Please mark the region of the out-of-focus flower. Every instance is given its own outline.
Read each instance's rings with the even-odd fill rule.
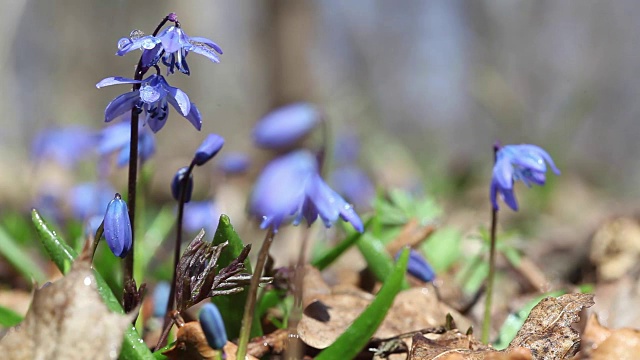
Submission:
[[[98,183],[89,182],[79,184],[71,189],[69,198],[69,205],[73,216],[79,220],[84,221],[95,215],[99,215],[104,214],[105,207],[113,198],[115,191],[110,185],[103,182]]]
[[[318,166],[315,158],[308,150],[299,150],[275,159],[266,166],[257,181],[251,197],[249,206],[251,213],[262,219],[261,228],[271,227],[275,230],[285,221],[292,219],[295,226],[299,224],[303,216],[310,226],[317,217],[321,217],[326,227],[330,227],[339,217],[345,221],[350,222],[357,231],[363,232],[363,224],[353,207],[325,183],[318,172]]]
[[[413,276],[422,281],[427,282],[431,282],[435,277],[435,273],[432,267],[426,260],[417,250],[411,249],[407,268],[407,273]],[[397,253],[395,258],[397,260],[402,252],[402,250]]]
[[[214,304],[209,302],[204,305],[201,310],[199,316],[199,320],[209,346],[214,349],[221,349],[227,344],[227,336],[226,331],[222,317],[218,309]]]
[[[169,299],[171,288],[168,282],[162,281],[157,283],[152,295],[153,303],[153,316],[157,318],[162,318],[164,317]]]
[[[79,161],[91,153],[96,143],[96,135],[94,131],[86,127],[76,126],[45,130],[38,133],[34,139],[32,144],[31,155],[34,160],[39,161],[46,159],[52,159],[64,167],[71,168]]]
[[[194,163],[199,166],[202,166],[212,158],[220,151],[224,144],[224,138],[219,135],[215,134],[209,134],[201,144],[197,150],[194,157]]]
[[[182,73],[189,75],[190,71],[186,59],[189,52],[193,52],[204,56],[216,64],[220,62],[219,55],[223,54],[222,50],[216,43],[209,39],[202,37],[190,37],[178,26],[171,26],[166,28],[156,36],[150,35],[142,36],[138,36],[139,31],[133,31],[130,38],[123,38],[118,41],[118,51],[116,55],[122,56],[129,52],[138,49],[144,49],[142,65],[146,68],[153,66],[161,59],[165,66],[166,64],[168,73],[174,73],[175,67]]]
[[[130,121],[126,120],[105,128],[100,132],[97,147],[98,154],[103,157],[118,151],[117,164],[118,168],[128,165],[129,161],[129,149],[131,141],[130,134]],[[138,155],[141,163],[146,162],[155,152],[155,139],[153,134],[145,127],[141,125],[139,128],[138,149]]]
[[[250,160],[249,156],[243,153],[239,152],[225,152],[218,161],[218,167],[221,171],[227,175],[237,175],[242,174],[246,172],[250,164]]]
[[[184,202],[187,203],[191,200],[191,198],[193,187],[193,176],[189,171],[189,178],[185,180],[187,181],[186,186],[182,185],[188,172],[188,167],[182,167],[175,174],[171,184],[171,190],[173,198],[177,201],[180,201],[181,191],[183,190],[185,191]]]
[[[555,174],[559,175],[560,173],[549,154],[543,149],[536,145],[524,144],[518,145],[507,145],[500,148],[497,152],[490,189],[490,198],[494,209],[498,210],[497,194],[500,194],[504,202],[516,212],[518,209],[518,204],[513,191],[514,182],[519,180],[529,187],[533,184],[540,185],[544,185],[546,178],[547,162]]]
[[[132,230],[126,202],[122,200],[120,194],[116,193],[115,198],[108,204],[104,219],[104,236],[110,249],[114,255],[122,258],[126,257],[132,246]]]
[[[194,233],[198,232],[202,229],[204,229],[206,233],[210,235],[214,233],[217,227],[218,220],[221,214],[214,202],[210,200],[211,201],[196,201],[186,204],[184,208],[183,227],[187,232]]]
[[[105,78],[96,85],[97,88],[120,84],[141,84],[141,88],[118,96],[108,104],[105,110],[105,121],[108,122],[129,111],[144,111],[146,115],[145,122],[153,132],[157,132],[165,125],[169,112],[168,104],[170,104],[198,130],[200,130],[202,122],[200,113],[196,106],[189,99],[186,93],[179,89],[171,86],[167,83],[163,76],[154,74],[142,80],[137,80],[121,77],[113,77]]]
[[[316,107],[308,103],[296,103],[273,110],[258,121],[254,128],[253,135],[254,141],[259,147],[271,149],[281,149],[289,147],[293,145],[309,133],[321,120],[321,113]]]
[[[371,208],[373,199],[375,195],[375,188],[369,176],[361,169],[356,166],[343,166],[334,170],[331,175],[331,180],[330,182],[335,190],[342,195],[359,209],[367,209]]]
[[[99,215],[92,215],[84,224],[84,233],[85,237],[94,236],[96,233],[100,225],[102,224],[103,220],[103,216]]]

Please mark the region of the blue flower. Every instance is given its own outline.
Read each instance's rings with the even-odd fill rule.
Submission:
[[[32,144],[31,155],[36,160],[53,159],[62,166],[69,168],[73,167],[76,163],[91,153],[96,141],[96,136],[94,131],[89,128],[78,126],[45,130],[37,134]]]
[[[435,277],[435,272],[431,266],[421,254],[417,251],[413,249],[410,249],[409,262],[408,260],[407,272],[411,275],[424,282],[431,282]],[[396,255],[396,261],[402,252],[401,249]]]
[[[560,173],[549,154],[543,149],[536,145],[524,144],[519,145],[507,145],[499,149],[496,155],[496,162],[493,168],[493,174],[490,189],[490,197],[494,209],[498,210],[497,194],[500,194],[506,204],[516,212],[519,208],[513,190],[514,182],[519,180],[529,187],[533,184],[540,185],[544,185],[546,178],[547,162],[555,174],[559,175]]]
[[[157,283],[152,295],[153,303],[153,316],[157,318],[163,318],[165,314],[170,295],[171,288],[168,282],[162,281]]]
[[[284,221],[293,220],[294,225],[298,225],[303,217],[310,226],[317,217],[321,217],[326,227],[330,227],[339,217],[345,221],[350,222],[357,231],[363,232],[363,224],[353,207],[325,183],[318,172],[318,166],[315,158],[308,150],[299,150],[275,159],[267,165],[258,179],[252,194],[249,206],[251,213],[262,219],[261,228],[273,227],[275,231]]]
[[[254,142],[260,147],[271,149],[280,149],[290,147],[307,135],[321,120],[321,115],[319,110],[311,104],[307,103],[295,103],[277,109],[267,114],[255,125],[253,133]]]
[[[103,213],[106,205],[113,199],[113,195],[115,191],[111,186],[105,183],[100,183],[87,182],[78,185],[72,188],[69,198],[69,203],[71,211],[74,217],[79,220],[84,221],[95,215],[99,215]]]
[[[347,166],[342,166],[334,170],[331,175],[330,182],[334,187],[337,192],[345,196],[345,198],[360,209],[366,209],[371,208],[373,199],[375,196],[375,188],[369,176],[359,167],[346,165]]]
[[[123,121],[105,128],[99,134],[97,149],[99,155],[104,157],[110,155],[111,153],[118,152],[117,163],[118,168],[128,165],[129,161],[129,150],[131,141],[130,134],[130,121]],[[155,139],[152,133],[143,126],[139,126],[138,155],[141,163],[146,162],[155,152]]]
[[[227,344],[227,334],[221,314],[218,309],[214,304],[209,302],[204,305],[201,310],[199,316],[200,324],[210,347],[214,349],[221,349]]]
[[[186,231],[192,233],[197,233],[203,228],[207,234],[213,234],[216,229],[220,215],[220,212],[213,201],[195,201],[185,204],[184,211],[183,227]]]
[[[186,93],[179,89],[171,86],[167,83],[163,76],[154,74],[142,80],[137,80],[120,77],[113,77],[105,78],[96,85],[97,88],[119,84],[141,84],[141,88],[118,96],[108,104],[105,110],[105,121],[109,122],[119,116],[131,110],[136,111],[144,111],[146,115],[146,124],[150,127],[153,132],[157,132],[165,125],[169,110],[168,105],[169,103],[199,131],[202,123],[200,113],[196,106],[189,99]]]
[[[121,258],[125,258],[132,246],[132,230],[126,202],[122,200],[120,194],[116,193],[115,198],[108,204],[104,218],[104,236],[111,251],[115,255]]]
[[[173,74],[176,67],[182,73],[189,75],[190,71],[186,59],[189,52],[193,52],[204,56],[216,64],[220,62],[219,55],[223,54],[222,50],[216,43],[209,39],[202,37],[190,37],[178,26],[171,26],[166,28],[156,36],[150,35],[138,37],[139,31],[133,31],[130,38],[123,38],[118,41],[118,51],[116,55],[122,56],[136,49],[144,49],[142,57],[143,67],[148,68],[154,65],[161,59],[163,64],[167,66],[168,73]]]
[[[193,160],[196,165],[201,166],[203,165],[216,155],[221,149],[224,144],[224,138],[216,134],[209,134],[201,144],[199,148],[197,149]]]
[[[173,198],[177,201],[181,201],[181,192],[183,189],[183,183],[188,172],[189,172],[189,178],[186,180],[187,182],[184,188],[185,193],[184,198],[184,202],[187,203],[191,200],[191,197],[193,189],[193,175],[189,171],[189,167],[182,167],[175,174],[171,184],[171,190]]]
[[[246,172],[250,164],[250,160],[248,155],[240,152],[225,152],[218,161],[218,167],[224,174],[229,175],[238,175]]]

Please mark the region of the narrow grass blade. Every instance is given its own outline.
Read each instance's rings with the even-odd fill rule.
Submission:
[[[6,259],[20,274],[29,281],[33,278],[36,282],[40,284],[44,283],[47,279],[46,275],[40,268],[27,254],[24,250],[20,248],[3,228],[0,228],[0,255]]]
[[[6,307],[0,306],[0,326],[8,328],[16,325],[22,322],[23,318],[21,315]]]
[[[363,234],[354,231],[350,234],[341,242],[331,249],[316,259],[311,262],[312,265],[320,270],[323,270],[331,264],[340,256],[360,239]],[[370,218],[365,224],[365,230],[371,222]]]
[[[387,279],[373,301],[333,344],[324,350],[315,358],[316,360],[349,359],[355,358],[356,356],[368,342],[384,319],[396,296],[401,289],[405,276],[409,255],[409,250],[405,248]]]

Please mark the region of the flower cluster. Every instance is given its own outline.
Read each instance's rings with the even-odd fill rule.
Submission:
[[[499,209],[496,195],[500,194],[504,202],[514,211],[518,211],[518,204],[513,191],[514,182],[519,180],[529,187],[533,184],[540,185],[544,185],[546,180],[547,163],[556,175],[560,174],[551,157],[545,150],[538,146],[529,144],[521,144],[519,145],[506,145],[500,148],[497,152],[490,189],[490,197],[494,211]]]

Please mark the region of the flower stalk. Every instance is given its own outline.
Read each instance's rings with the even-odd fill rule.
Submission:
[[[489,268],[486,290],[485,307],[482,328],[482,334],[481,339],[483,343],[488,343],[490,334],[491,324],[491,316],[492,304],[493,288],[495,273],[495,263],[496,239],[498,208],[492,205],[490,236]],[[494,165],[497,161],[497,153],[501,146],[497,143],[493,145],[494,159]]]
[[[260,250],[255,268],[253,273],[248,291],[247,302],[246,300],[238,344],[238,348],[236,356],[237,359],[244,359],[246,355],[253,318],[254,310],[256,304],[258,287],[261,280],[261,274],[265,266],[268,256],[270,247],[273,241],[275,233],[273,226],[269,226],[268,230]]]

